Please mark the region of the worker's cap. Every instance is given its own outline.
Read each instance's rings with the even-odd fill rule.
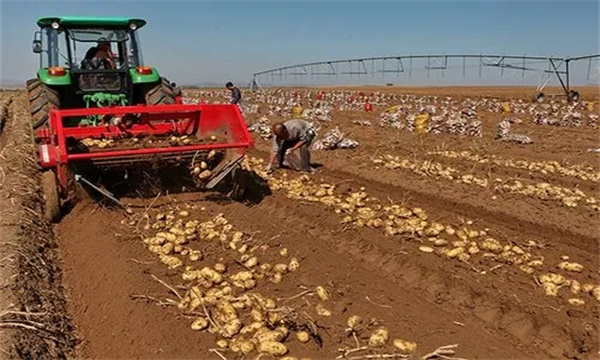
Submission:
[[[231,82],[227,82],[225,85],[225,87],[233,87],[233,83]]]

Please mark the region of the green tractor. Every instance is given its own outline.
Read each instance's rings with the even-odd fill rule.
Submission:
[[[34,33],[33,52],[40,55],[39,69],[36,78],[28,80],[26,84],[32,119],[33,131],[48,127],[49,110],[54,109],[74,109],[113,106],[140,105],[161,105],[181,103],[181,90],[171,83],[154,68],[144,65],[137,30],[147,24],[145,20],[137,18],[111,17],[63,17],[41,17],[36,24],[41,28]],[[92,116],[78,120],[78,125],[93,125],[99,118]]]

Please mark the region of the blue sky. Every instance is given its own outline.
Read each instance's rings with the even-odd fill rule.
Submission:
[[[38,1],[34,2],[3,0],[1,4],[2,24],[2,79],[24,80],[33,76],[38,66],[37,56],[31,52],[31,42],[37,18],[50,15],[136,16],[148,19],[148,24],[140,33],[146,63],[156,67],[174,81],[185,83],[234,81],[247,84],[253,72],[276,67],[312,61],[370,56],[444,53],[485,53],[543,55],[574,55],[599,53],[599,1],[593,1],[452,1],[331,1],[218,1],[102,1]]]

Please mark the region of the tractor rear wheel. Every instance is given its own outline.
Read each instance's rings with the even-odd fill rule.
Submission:
[[[49,113],[51,109],[60,109],[61,103],[59,93],[55,90],[44,84],[38,79],[32,79],[27,82],[28,102],[29,100],[31,119],[31,125],[34,130],[39,128],[48,126]]]
[[[161,81],[155,86],[148,91],[145,95],[146,105],[159,105],[176,104],[176,95],[174,90],[170,83],[164,78],[161,78]]]
[[[44,200],[44,215],[46,220],[50,222],[58,222],[61,216],[60,203],[57,180],[56,176],[54,172],[49,170],[42,173],[41,181]]]

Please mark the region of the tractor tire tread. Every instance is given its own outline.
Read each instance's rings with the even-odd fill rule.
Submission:
[[[61,216],[60,201],[58,189],[57,179],[55,173],[52,171],[46,171],[42,173],[41,183],[43,192],[44,215],[46,220],[50,222],[55,223],[59,221]]]
[[[42,84],[40,80],[37,78],[33,78],[26,81],[26,88],[28,92],[30,92],[37,88]]]
[[[43,84],[41,84],[38,91],[36,87],[29,91],[30,112],[32,120],[32,128],[35,129],[47,124],[50,110],[60,108],[60,98],[57,91]]]
[[[156,105],[173,104],[176,102],[174,93],[171,86],[163,80],[158,84],[147,92],[145,98],[146,104],[151,105]]]

